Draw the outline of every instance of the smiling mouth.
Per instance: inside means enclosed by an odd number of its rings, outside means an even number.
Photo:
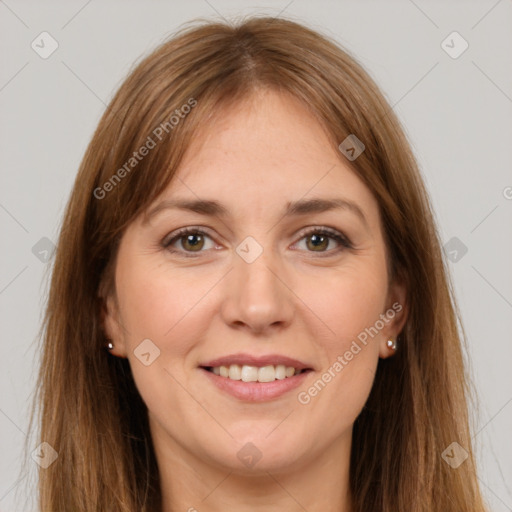
[[[204,369],[218,376],[227,378],[234,381],[267,383],[279,380],[283,380],[311,371],[311,368],[297,369],[292,366],[278,365],[268,365],[260,367],[249,365],[244,365],[232,364],[228,366],[202,367]]]

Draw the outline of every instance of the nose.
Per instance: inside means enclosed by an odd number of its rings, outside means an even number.
[[[224,283],[224,293],[221,311],[225,323],[231,327],[259,334],[270,334],[274,331],[282,329],[290,325],[294,312],[293,300],[294,296],[287,284],[282,265],[272,256],[271,251],[265,251],[254,261],[249,263],[235,253],[232,269]]]

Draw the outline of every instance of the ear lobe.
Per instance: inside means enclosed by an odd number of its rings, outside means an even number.
[[[388,340],[393,340],[397,344],[397,339],[404,327],[408,316],[409,310],[407,300],[407,291],[405,283],[396,281],[390,287],[390,291],[388,295],[386,314],[389,320],[381,332],[381,337],[379,349],[379,356],[384,359],[394,354],[395,350],[388,346]]]
[[[119,311],[117,302],[113,296],[110,294],[105,298],[100,296],[99,299],[101,302],[101,322],[106,338],[113,342],[113,347],[108,353],[121,357],[125,357],[125,345],[124,338],[119,319]]]

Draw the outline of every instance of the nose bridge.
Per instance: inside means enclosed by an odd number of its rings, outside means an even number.
[[[289,323],[293,312],[293,306],[289,291],[281,279],[280,274],[283,268],[277,256],[271,247],[265,248],[252,237],[247,237],[236,249],[233,260],[234,269],[230,274],[224,299],[224,313],[226,322],[233,324],[244,324],[251,329],[261,331],[273,325]]]

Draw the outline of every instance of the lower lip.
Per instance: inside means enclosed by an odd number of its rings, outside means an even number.
[[[240,400],[256,402],[262,402],[277,398],[298,387],[304,380],[311,371],[303,372],[297,375],[280,380],[276,380],[267,383],[253,382],[244,382],[240,380],[233,380],[226,377],[217,376],[213,372],[200,368],[207,378],[221,390]]]

